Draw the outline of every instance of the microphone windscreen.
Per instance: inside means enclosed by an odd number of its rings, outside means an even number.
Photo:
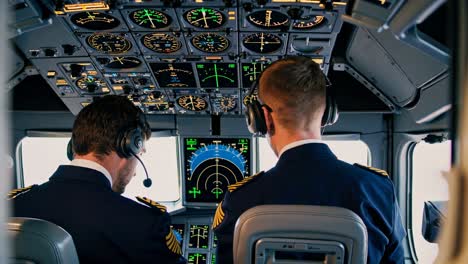
[[[143,180],[143,185],[147,188],[151,187],[152,183],[152,180],[149,178]]]

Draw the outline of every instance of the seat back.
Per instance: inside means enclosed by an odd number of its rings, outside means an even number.
[[[11,217],[7,224],[7,235],[13,247],[13,251],[10,259],[10,263],[21,264],[31,264],[35,263],[54,264],[79,264],[77,253],[72,238],[69,233],[62,228],[54,224],[47,221],[33,218]]]
[[[367,229],[360,217],[348,209],[335,207],[298,205],[261,205],[248,210],[241,215],[236,224],[234,233],[233,250],[234,264],[254,263],[258,264],[269,263],[345,263],[349,264],[360,263],[366,263],[367,257]]]

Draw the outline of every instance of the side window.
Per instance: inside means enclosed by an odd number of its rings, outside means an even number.
[[[330,148],[335,155],[340,159],[351,164],[357,163],[367,165],[370,163],[370,159],[369,150],[367,146],[364,142],[357,140],[351,140],[347,141],[343,140],[324,140],[325,142]],[[276,163],[278,159],[270,147],[268,142],[267,142],[266,138],[258,138],[258,144],[259,170],[267,170],[273,167]]]
[[[411,199],[412,207],[411,218],[412,224],[413,240],[417,258],[419,263],[433,263],[438,253],[438,245],[434,243],[430,243],[425,240],[422,235],[422,220],[424,201],[444,201],[448,200],[448,184],[442,172],[450,170],[451,158],[451,141],[444,141],[446,142],[435,144],[430,144],[423,142],[419,143],[414,147],[412,155],[412,195]]]
[[[153,182],[152,186],[149,188],[144,187],[142,182],[146,177],[142,166],[138,163],[135,176],[127,187],[123,195],[134,200],[136,196],[145,196],[153,200],[169,202],[180,200],[180,192],[178,176],[177,143],[177,137],[159,137],[157,138],[152,138],[145,144],[146,148],[146,153],[142,155],[142,160],[148,171],[149,176]],[[70,164],[66,154],[66,150],[69,138],[63,137],[26,137],[18,144],[21,144],[21,159],[18,164],[22,165],[24,185],[41,184],[47,181],[59,166]]]

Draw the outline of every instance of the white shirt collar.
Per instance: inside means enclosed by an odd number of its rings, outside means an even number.
[[[100,172],[109,180],[111,187],[112,185],[112,178],[108,170],[101,165],[93,161],[85,159],[73,159],[70,164],[72,166],[82,167],[92,169]]]
[[[326,144],[323,140],[317,139],[304,139],[306,140],[301,140],[290,143],[283,147],[279,153],[278,158],[280,158],[283,153],[290,149],[303,145],[311,143],[317,143]]]

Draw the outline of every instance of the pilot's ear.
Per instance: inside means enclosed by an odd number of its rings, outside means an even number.
[[[275,129],[274,121],[272,117],[271,110],[266,107],[262,107],[263,114],[265,119],[266,129],[267,127],[267,132],[270,136],[274,135]]]

